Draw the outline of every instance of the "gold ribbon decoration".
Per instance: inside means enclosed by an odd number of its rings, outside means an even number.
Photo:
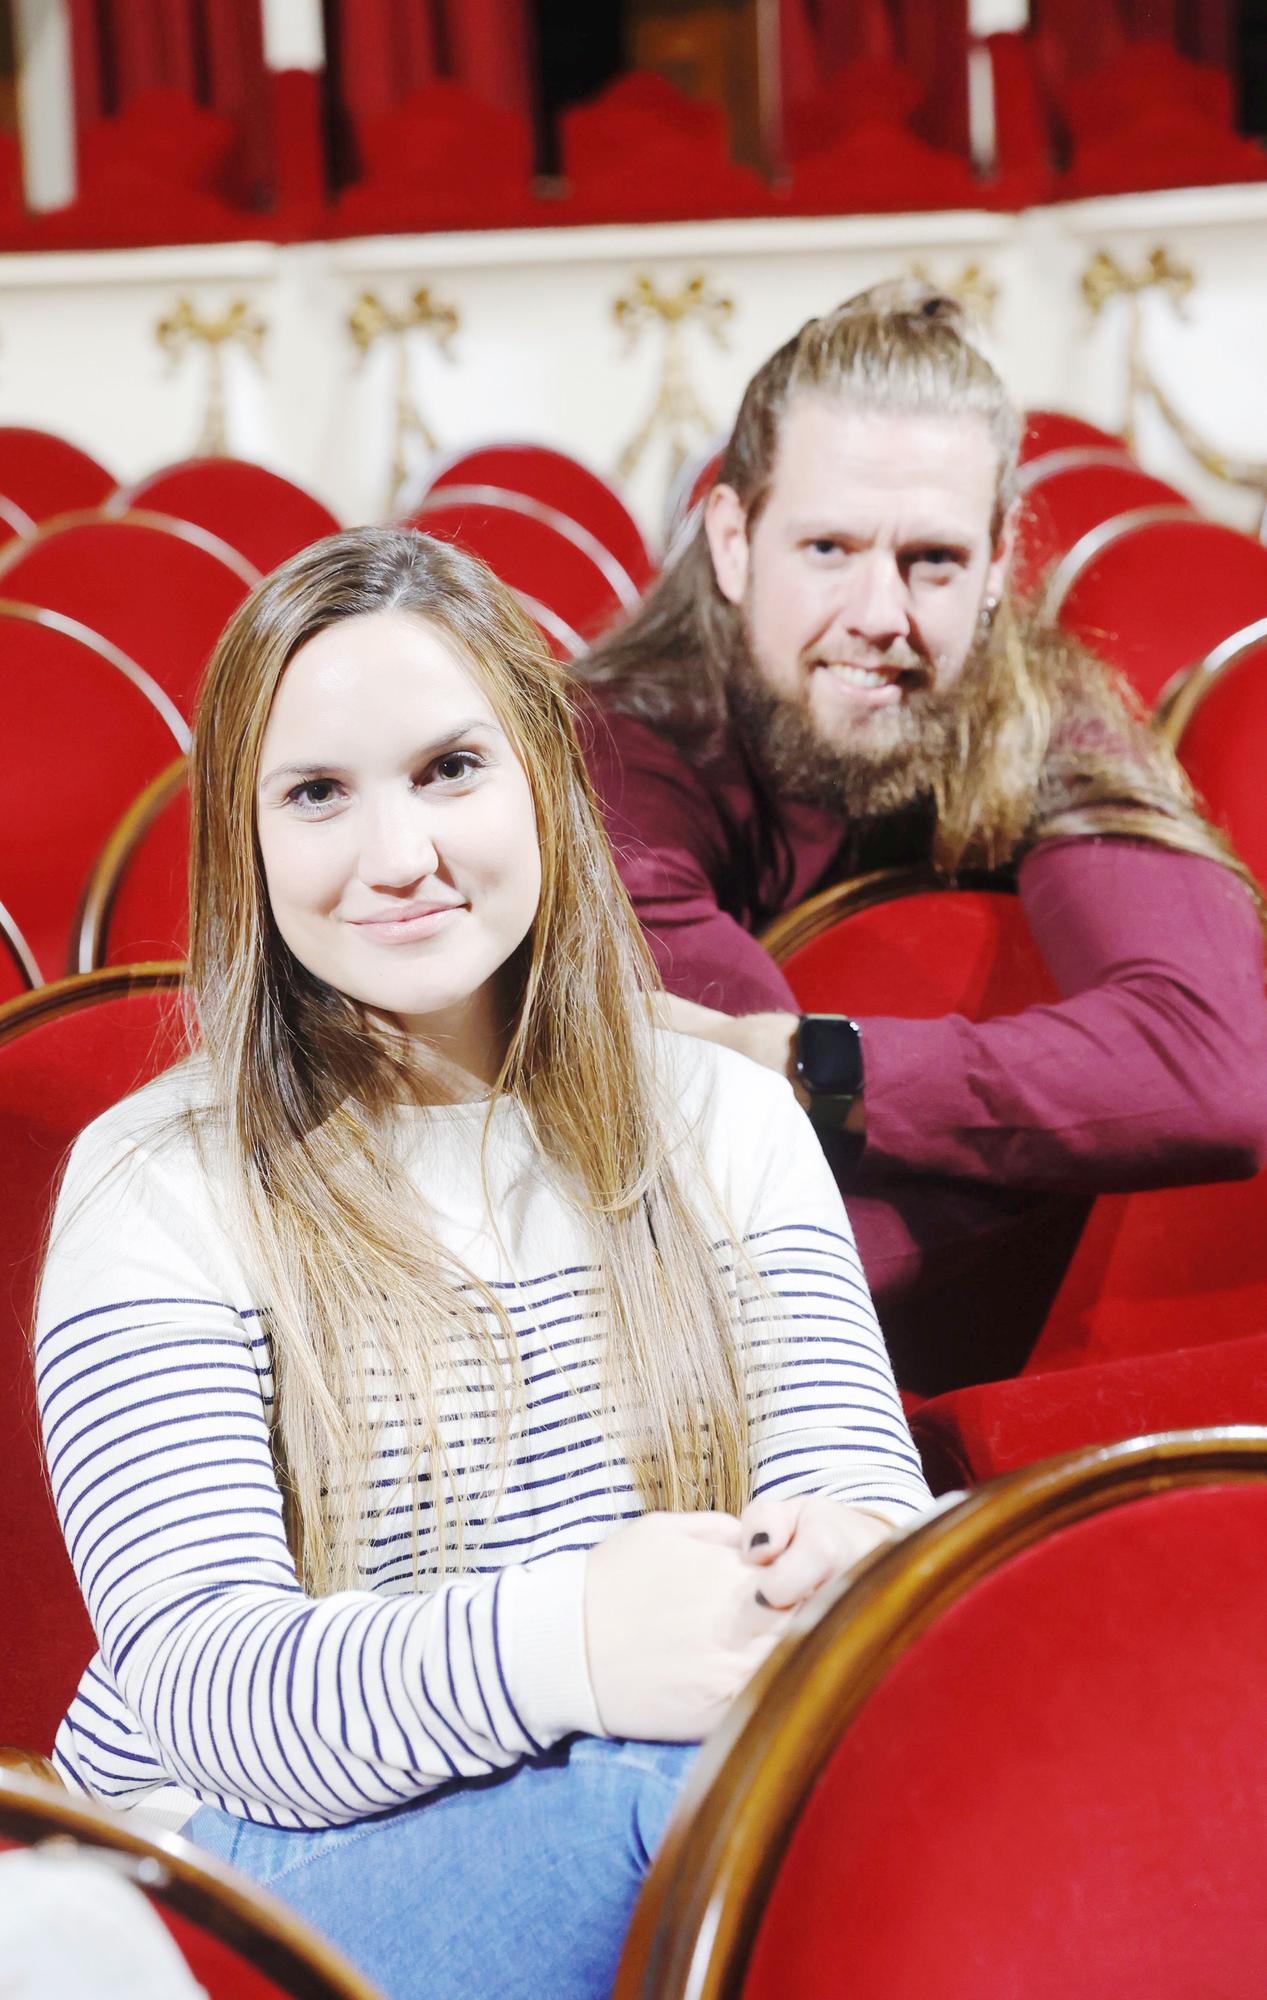
[[[626,337],[626,353],[630,353],[648,327],[661,329],[663,337],[660,377],[651,410],[618,456],[617,471],[622,478],[632,477],[656,434],[667,434],[670,485],[690,453],[694,439],[711,437],[715,428],[690,377],[684,345],[685,327],[697,322],[717,346],[726,347],[726,330],[735,310],[734,301],[715,288],[705,272],[695,272],[674,291],[661,289],[650,273],[636,273],[629,288],[612,302],[613,319]]]
[[[255,363],[260,363],[268,324],[244,299],[234,299],[218,318],[201,318],[192,299],[182,294],[171,310],[156,322],[156,339],[174,368],[192,351],[201,349],[207,356],[206,401],[201,431],[193,449],[193,456],[225,456],[228,450],[224,365],[225,349],[230,345],[241,346]]]
[[[416,332],[427,332],[445,359],[451,359],[452,343],[461,323],[455,307],[434,299],[429,285],[420,285],[402,306],[387,305],[375,291],[362,291],[349,312],[347,326],[362,361],[384,336],[393,342],[395,361],[393,452],[387,510],[391,510],[409,474],[407,442],[415,437],[430,456],[438,450],[437,440],[415,396],[411,383],[409,337]]]
[[[1267,520],[1267,462],[1237,459],[1209,442],[1178,409],[1148,366],[1143,349],[1143,300],[1149,292],[1160,292],[1181,317],[1197,281],[1191,268],[1173,260],[1163,246],[1155,246],[1138,270],[1130,271],[1110,252],[1096,251],[1081,279],[1081,292],[1093,318],[1098,318],[1116,299],[1125,298],[1128,304],[1127,375],[1123,436],[1128,446],[1134,448],[1139,404],[1150,401],[1166,426],[1193,460],[1216,479],[1257,493],[1264,503],[1259,532]]]

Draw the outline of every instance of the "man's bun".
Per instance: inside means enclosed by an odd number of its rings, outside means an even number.
[[[878,283],[842,302],[836,310],[836,317],[856,317],[897,318],[934,323],[950,327],[963,338],[968,336],[968,315],[961,300],[914,275],[906,275]]]

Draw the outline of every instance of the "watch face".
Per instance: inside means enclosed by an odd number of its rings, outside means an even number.
[[[799,1027],[797,1069],[799,1077],[812,1095],[857,1096],[863,1089],[861,1037],[857,1025],[846,1017],[826,1015],[808,1015],[803,1017]]]

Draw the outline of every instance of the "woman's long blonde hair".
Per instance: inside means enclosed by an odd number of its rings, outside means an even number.
[[[393,1142],[402,1097],[427,1093],[423,1071],[370,1024],[364,1008],[312,975],[282,943],[269,908],[255,826],[261,740],[282,674],[302,644],[337,621],[387,611],[425,619],[469,660],[524,766],[534,798],[543,882],[534,927],[510,968],[518,1004],[508,1052],[492,1096],[516,1098],[561,1191],[588,1219],[606,1328],[599,1415],[611,1446],[624,1451],[647,1507],[739,1509],[747,1497],[749,1470],[743,1371],[713,1218],[686,1197],[675,1172],[647,1013],[650,962],[607,849],[576,740],[565,678],[508,592],[476,559],[412,532],[370,528],[332,536],[289,560],[254,590],[224,631],[200,693],[191,760],[190,978],[238,1246],[266,1313],[278,1384],[276,1443],[293,1543],[306,1587],[321,1593],[355,1582],[377,1411],[390,1405],[406,1422],[406,1459],[432,1505],[428,1531],[414,1503],[414,1578],[460,1567],[495,1503],[520,1395],[513,1336],[495,1294],[442,1247]],[[491,1474],[446,1448],[438,1409],[456,1391],[495,1445]]]
[[[1009,865],[1040,840],[1073,835],[1131,837],[1211,859],[1239,874],[1262,904],[1257,884],[1219,832],[1207,823],[1175,755],[1146,723],[1140,704],[1119,675],[1007,594],[973,650],[963,681],[974,693],[933,784],[932,862],[940,871]],[[765,362],[749,383],[716,477],[737,492],[751,533],[769,496],[786,410],[801,396],[829,397],[850,408],[979,418],[989,434],[996,465],[991,531],[997,541],[1015,499],[1022,418],[989,360],[970,337],[962,305],[912,277],[879,284],[809,322]],[[613,709],[645,721],[701,761],[715,758],[738,723],[729,694],[747,645],[743,609],[726,599],[716,581],[702,515],[631,619],[601,640],[577,671]]]

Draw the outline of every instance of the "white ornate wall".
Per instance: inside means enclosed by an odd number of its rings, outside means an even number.
[[[1194,279],[1179,308],[1165,287],[1141,295],[1141,354],[1184,417],[1215,446],[1241,459],[1267,461],[1267,185],[1124,196],[1003,216],[975,212],[389,238],[279,247],[257,244],[0,259],[0,421],[45,425],[81,442],[126,479],[192,450],[206,403],[206,350],[172,363],[156,342],[155,326],[183,294],[208,321],[240,298],[267,323],[261,365],[230,343],[223,348],[230,448],[274,465],[319,492],[346,521],[380,518],[387,509],[396,404],[394,338],[385,334],[362,359],[348,331],[348,314],[363,291],[396,311],[424,284],[459,320],[446,359],[424,328],[407,336],[407,386],[443,450],[492,435],[556,442],[609,472],[656,398],[664,350],[662,324],[648,324],[633,345],[615,322],[612,303],[645,271],[668,296],[695,273],[733,304],[719,346],[704,323],[683,322],[679,336],[687,377],[716,427],[725,426],[752,367],[805,318],[867,283],[917,264],[952,289],[972,265],[996,294],[988,342],[1021,402],[1064,407],[1115,428],[1124,416],[1130,299],[1116,296],[1093,318],[1080,281],[1095,252],[1106,252],[1132,277],[1156,248]],[[1139,421],[1140,457],[1225,518],[1252,527],[1262,507],[1253,495],[1203,475],[1148,406]],[[650,532],[659,526],[668,478],[668,440],[657,434],[628,483],[629,499]]]

